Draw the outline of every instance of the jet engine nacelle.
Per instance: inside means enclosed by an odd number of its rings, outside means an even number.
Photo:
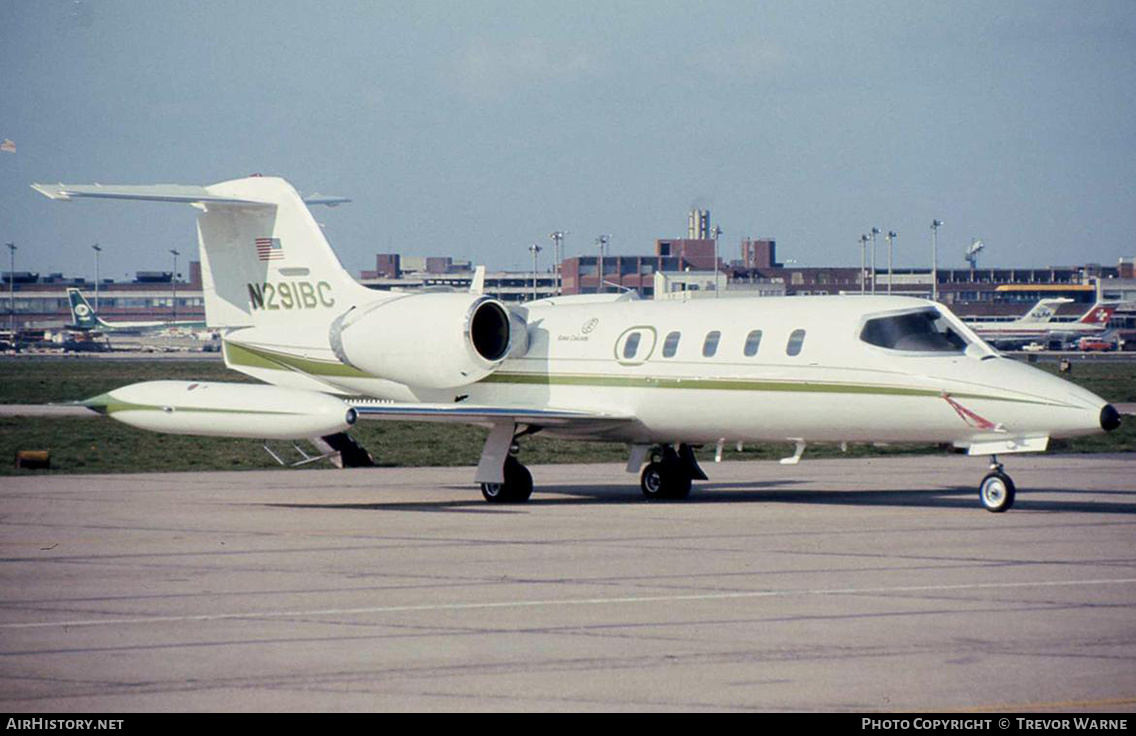
[[[92,409],[135,427],[166,433],[263,439],[295,440],[320,437],[345,431],[356,421],[356,412],[339,398],[317,392],[266,385],[183,381],[149,381],[118,388],[82,403]]]
[[[514,315],[500,302],[489,297],[468,293],[423,293],[396,297],[372,305],[354,308],[335,320],[330,331],[330,342],[339,361],[373,375],[413,387],[432,389],[449,389],[471,384],[491,374],[509,356],[527,348],[527,327],[520,315]]]

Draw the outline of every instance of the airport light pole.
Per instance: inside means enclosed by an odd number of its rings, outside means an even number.
[[[714,237],[715,251],[714,250],[715,298],[719,297],[719,240],[720,236],[723,232],[719,226],[715,225],[712,233]]]
[[[932,300],[938,301],[937,273],[937,231],[939,227],[943,226],[943,221],[934,218],[931,225],[932,235]]]
[[[874,295],[876,291],[876,276],[877,272],[876,267],[876,240],[881,231],[878,227],[872,227],[870,231],[871,241],[871,291]]]
[[[889,231],[887,235],[888,245],[889,249],[888,254],[888,285],[887,292],[890,296],[892,292],[893,272],[893,258],[894,242],[898,237],[897,233],[893,231]]]
[[[180,253],[175,249],[170,249],[170,252],[173,256],[173,271],[171,275],[172,301],[172,317],[170,321],[172,322],[176,321],[176,304],[177,294],[176,289],[177,267],[177,260]]]
[[[100,256],[102,249],[100,245],[97,243],[91,246],[93,251],[95,252],[95,259],[96,271],[94,297],[95,297],[95,310],[96,316],[100,311],[99,297],[100,279]]]
[[[861,254],[860,273],[859,273],[861,284],[861,294],[866,293],[866,280],[865,276],[866,266],[866,246],[868,239],[867,235],[862,234],[859,239]]]
[[[598,274],[597,293],[602,293],[605,291],[604,286],[604,251],[610,239],[610,235],[604,234],[596,238],[595,242],[599,249]]]
[[[562,242],[564,238],[568,233],[565,231],[555,231],[548,236],[554,241],[555,278],[556,276],[556,292],[558,295],[562,293]]]
[[[535,243],[529,246],[530,253],[532,254],[533,266],[533,285],[532,298],[535,302],[537,298],[538,260],[538,255],[542,249],[539,245]]]
[[[17,247],[12,241],[5,244],[10,251],[9,293],[10,291],[9,308],[9,328],[11,335],[12,344],[15,345],[14,312],[14,258]]]

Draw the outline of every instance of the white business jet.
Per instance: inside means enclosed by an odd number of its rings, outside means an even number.
[[[627,294],[556,297],[513,307],[479,293],[479,278],[470,293],[385,293],[366,289],[345,272],[299,194],[282,178],[253,177],[201,187],[32,185],[52,199],[104,198],[186,203],[199,209],[198,228],[207,323],[223,333],[226,366],[272,385],[156,381],[119,388],[86,403],[130,425],[162,432],[296,440],[344,432],[360,417],[470,423],[490,428],[474,478],[489,502],[527,501],[533,489],[531,473],[515,459],[518,443],[531,433],[629,444],[629,472],[641,472],[641,489],[648,498],[683,499],[696,479],[706,479],[690,448],[698,445],[764,441],[794,442],[796,463],[811,442],[944,442],[993,460],[980,486],[980,501],[990,511],[1004,511],[1014,503],[1015,487],[996,459],[999,454],[1042,451],[1051,439],[1099,433],[1119,426],[1119,412],[1092,393],[1031,367],[1003,358],[942,305],[915,298],[871,296],[640,301]]]

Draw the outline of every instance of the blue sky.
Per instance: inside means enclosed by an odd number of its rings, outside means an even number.
[[[192,208],[142,203],[52,203],[28,188],[33,181],[205,184],[258,172],[286,177],[300,190],[347,195],[353,204],[315,213],[350,271],[372,267],[374,253],[451,254],[498,268],[529,268],[529,243],[544,245],[543,265],[551,263],[550,231],[568,230],[567,254],[593,253],[595,236],[611,233],[613,253],[650,253],[656,238],[683,236],[690,207],[709,207],[723,234],[723,255],[736,258],[740,237],[776,237],[780,259],[810,265],[859,263],[858,236],[873,226],[899,231],[898,264],[928,266],[931,219],[942,219],[939,265],[960,267],[971,238],[984,239],[983,266],[1111,264],[1136,252],[1136,1],[922,2],[533,1],[391,2],[0,0],[0,138],[15,141],[17,153],[0,153],[0,240],[19,245],[17,269],[93,276],[92,242],[103,245],[103,275],[119,278],[140,269],[169,269],[171,247],[192,253],[196,237]]]

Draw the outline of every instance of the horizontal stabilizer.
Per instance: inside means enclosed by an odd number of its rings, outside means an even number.
[[[70,185],[61,184],[32,184],[32,188],[53,200],[68,201],[77,198],[137,200],[176,203],[230,204],[248,206],[275,206],[274,202],[260,201],[219,194],[204,186],[163,184],[153,185]],[[348,198],[328,195],[314,194],[303,199],[304,204],[334,206],[350,202]]]
[[[32,188],[52,199],[66,201],[76,198],[117,199],[181,203],[212,203],[254,205],[270,205],[271,203],[246,200],[212,193],[206,187],[185,185],[104,186],[99,185],[32,184]]]

